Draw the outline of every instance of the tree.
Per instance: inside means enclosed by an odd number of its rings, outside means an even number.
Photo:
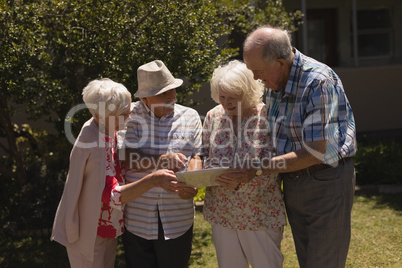
[[[65,178],[62,176],[67,168],[69,150],[72,145],[67,143],[63,131],[65,116],[70,108],[81,102],[81,90],[91,80],[102,77],[107,77],[125,84],[133,94],[136,90],[136,70],[138,66],[155,59],[163,60],[175,76],[187,77],[189,84],[179,94],[181,100],[207,78],[215,66],[229,56],[231,52],[220,49],[216,42],[216,38],[225,32],[214,7],[209,2],[185,1],[101,1],[76,0],[72,1],[46,0],[36,4],[35,1],[2,1],[1,10],[2,38],[1,54],[4,58],[1,65],[1,100],[3,105],[0,113],[2,122],[1,131],[8,137],[7,145],[1,144],[8,156],[3,157],[5,165],[1,169],[1,178],[14,192],[4,196],[13,195],[14,205],[7,201],[5,206],[13,222],[25,223],[25,228],[44,221],[49,222],[53,216],[43,219],[49,211],[49,207],[54,210],[58,200],[49,200],[51,206],[42,206],[51,195],[49,191],[60,193]],[[55,136],[38,133],[26,126],[16,126],[12,122],[13,104],[24,103],[27,110],[37,117],[46,116],[49,121],[54,123],[59,134]],[[88,113],[74,118],[78,130]],[[23,195],[31,200],[17,198],[22,196],[22,188],[28,189]],[[22,213],[23,208],[33,213]],[[55,162],[55,154],[60,158]],[[59,188],[52,190],[52,186]],[[20,211],[11,215],[14,211]]]
[[[6,154],[0,169],[0,178],[6,187],[2,192],[2,205],[8,213],[3,214],[1,220],[3,225],[18,227],[15,223],[22,223],[26,226],[50,225],[62,190],[68,165],[68,157],[71,146],[65,137],[64,120],[72,120],[76,133],[90,114],[82,111],[71,119],[65,119],[68,110],[82,102],[81,92],[84,86],[93,79],[107,77],[122,83],[133,93],[137,90],[137,68],[144,63],[157,59],[163,60],[175,77],[181,77],[187,82],[178,92],[178,101],[193,106],[197,101],[187,97],[199,89],[201,84],[207,82],[215,67],[238,55],[242,41],[232,41],[236,37],[244,38],[247,32],[268,18],[290,26],[293,17],[284,12],[280,2],[269,1],[262,9],[251,4],[255,1],[133,0],[45,0],[41,1],[27,0],[0,0],[0,33],[2,40],[0,47],[0,123],[0,135],[6,137],[5,143],[0,141],[0,147]],[[23,104],[32,119],[42,117],[53,123],[57,132],[56,136],[32,129],[29,125],[17,126],[12,119],[15,104]]]
[[[238,49],[237,59],[242,59],[242,45],[248,33],[260,26],[267,25],[280,27],[286,29],[290,32],[293,32],[297,30],[297,26],[301,23],[302,14],[299,10],[292,13],[286,12],[284,6],[282,5],[282,1],[262,0],[239,0],[235,1],[231,0],[216,0],[215,5],[219,10],[218,12],[221,16],[226,26],[230,31],[228,38],[228,47]]]
[[[41,60],[45,55],[41,40],[43,32],[36,11],[40,9],[37,4],[28,2],[24,3],[17,1],[2,1],[0,7],[0,35],[2,41],[0,47],[0,120],[1,124],[0,135],[6,138],[7,145],[0,143],[0,147],[7,154],[2,159],[2,164],[0,168],[0,176],[3,186],[0,191],[2,212],[1,219],[8,223],[12,214],[21,214],[24,209],[17,204],[28,203],[26,208],[30,209],[30,186],[29,179],[31,175],[27,162],[35,163],[33,158],[37,157],[30,147],[28,151],[21,143],[21,138],[32,139],[31,133],[20,128],[13,123],[12,116],[15,111],[14,104],[26,105],[30,118],[36,118],[34,107],[41,97],[41,81],[44,74],[39,68]]]
[[[16,168],[14,172],[5,168],[5,166],[1,166],[1,173],[10,176],[14,173],[16,179],[21,186],[27,182],[23,159],[20,150],[17,145],[17,138],[11,118],[13,110],[9,103],[10,100],[16,103],[35,102],[34,92],[38,84],[35,82],[40,74],[36,71],[35,66],[41,52],[41,48],[38,34],[39,30],[37,18],[34,14],[34,4],[24,5],[14,5],[13,1],[7,1],[1,1],[0,26],[0,35],[2,41],[0,47],[0,89],[0,121],[2,125],[1,132],[7,139],[8,147],[0,144],[1,148],[9,154],[14,160],[16,164]]]

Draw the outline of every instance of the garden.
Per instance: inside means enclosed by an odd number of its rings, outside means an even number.
[[[402,252],[402,244],[399,240],[402,236],[402,194],[392,195],[356,195],[352,214],[352,238],[346,267],[364,268],[381,267],[400,267]],[[2,234],[0,240],[0,266],[4,268],[24,267],[28,268],[41,267],[69,267],[66,251],[64,247],[55,242],[51,242],[48,234],[24,235],[12,236]],[[213,268],[218,267],[209,223],[204,220],[200,211],[196,211],[194,226],[193,248],[189,268]],[[284,257],[284,268],[298,267],[291,231],[289,225],[285,229],[282,244],[282,250]],[[124,254],[121,241],[119,241],[116,263],[116,267],[125,267]]]
[[[75,135],[89,116],[84,110],[72,118],[65,118],[71,108],[82,103],[81,89],[91,80],[102,77],[109,77],[124,84],[133,94],[136,90],[137,67],[154,59],[162,59],[175,77],[181,77],[186,81],[178,92],[178,103],[193,107],[205,101],[191,97],[208,81],[215,67],[228,60],[241,58],[241,45],[247,33],[259,25],[268,24],[282,27],[292,32],[297,31],[302,13],[286,13],[281,1],[227,0],[208,1],[176,0],[101,0],[97,1],[79,0],[45,0],[41,1],[23,0],[0,0],[0,128],[0,227],[0,267],[69,267],[65,247],[50,241],[50,233],[55,212],[62,193],[69,163],[69,155],[72,145],[66,138],[65,122],[71,123],[72,131]],[[356,197],[352,213],[352,240],[346,267],[400,267],[402,251],[402,193],[359,192]],[[371,139],[363,136],[358,139],[358,153],[354,157],[358,187],[386,185],[396,188],[402,185],[402,144],[400,140],[386,139]],[[196,206],[193,246],[190,267],[218,267],[209,223],[203,220],[201,212],[202,206]],[[284,267],[298,267],[289,224],[285,229],[282,250],[285,257]],[[115,267],[124,267],[124,253],[120,242]],[[199,202],[203,200],[204,188],[200,190],[194,201]],[[35,127],[39,121],[45,124],[46,128]]]

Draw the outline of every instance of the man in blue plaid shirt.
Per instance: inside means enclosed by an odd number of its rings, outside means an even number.
[[[351,157],[356,153],[356,129],[352,110],[339,77],[326,65],[304,55],[291,46],[290,37],[286,31],[266,25],[256,30],[249,35],[244,44],[244,60],[247,66],[254,74],[254,78],[262,81],[267,89],[267,98],[268,120],[270,124],[270,131],[277,155],[270,159],[261,159],[261,170],[267,173],[278,172],[282,176],[286,209],[293,235],[300,267],[345,267],[351,234],[351,212],[353,201],[355,181],[355,171]],[[226,174],[227,178],[231,178],[244,182],[252,178],[253,171],[240,170],[236,173]]]

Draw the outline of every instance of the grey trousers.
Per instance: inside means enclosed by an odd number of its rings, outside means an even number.
[[[355,180],[355,172],[352,159],[345,163],[341,164],[336,167],[320,171],[310,176],[301,176],[297,178],[282,174],[286,210],[289,222],[291,227],[296,249],[299,264],[301,268],[311,268],[315,267],[320,268],[338,268],[345,267],[349,246],[351,234],[351,211],[353,203]]]

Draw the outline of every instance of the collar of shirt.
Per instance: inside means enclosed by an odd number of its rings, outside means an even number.
[[[295,55],[287,84],[285,88],[284,95],[280,90],[281,97],[286,97],[292,94],[293,95],[295,95],[296,94],[294,85],[295,79],[295,77],[297,77],[299,70],[300,72],[301,66],[301,62],[302,58],[301,57],[301,53],[295,48],[293,48],[293,51]]]

